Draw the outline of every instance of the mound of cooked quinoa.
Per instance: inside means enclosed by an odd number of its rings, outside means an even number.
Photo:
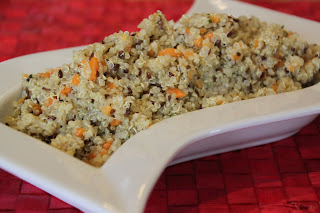
[[[7,118],[7,124],[13,128],[39,139],[94,166],[100,166],[129,138],[157,122],[169,117],[204,108],[262,96],[297,90],[313,84],[319,79],[320,59],[320,45],[311,45],[300,39],[298,35],[277,24],[267,24],[254,17],[248,18],[244,16],[237,18],[224,14],[197,14],[190,16],[183,16],[176,25],[173,21],[168,21],[159,10],[137,25],[140,31],[131,33],[121,31],[105,38],[102,42],[89,45],[84,49],[74,53],[73,62],[54,69],[48,69],[42,73],[22,75],[22,98],[14,104],[15,110],[12,116]]]

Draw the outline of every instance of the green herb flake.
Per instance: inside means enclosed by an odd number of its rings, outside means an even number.
[[[213,22],[211,18],[209,19],[209,23],[212,23]]]

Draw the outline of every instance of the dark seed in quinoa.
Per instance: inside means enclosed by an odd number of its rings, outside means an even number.
[[[120,59],[124,59],[125,57],[125,55],[124,51],[120,51],[118,54],[118,56]]]
[[[227,33],[227,37],[231,37],[233,35],[233,31],[231,29],[231,31]]]
[[[149,80],[151,77],[151,73],[149,72],[147,72],[146,75]]]
[[[63,73],[61,69],[58,71],[58,77],[61,78],[63,77]]]
[[[94,56],[94,52],[92,52],[89,58],[89,62]]]
[[[175,75],[170,72],[168,73],[169,77],[173,77]]]
[[[31,96],[30,93],[29,89],[26,87],[25,90],[27,97],[26,95],[26,99],[30,99]]]
[[[131,104],[130,107],[127,108],[125,114],[126,116],[130,115],[131,111]]]
[[[217,40],[214,45],[219,48],[221,47],[221,40]]]
[[[113,70],[115,71],[119,70],[120,65],[118,64],[114,64]]]

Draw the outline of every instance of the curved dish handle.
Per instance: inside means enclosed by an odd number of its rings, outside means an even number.
[[[320,84],[298,91],[257,98],[204,109],[188,113],[168,119],[162,121],[139,133],[125,142],[100,170],[108,177],[109,183],[116,187],[121,199],[120,203],[124,203],[123,207],[129,212],[142,212],[150,192],[158,177],[165,168],[181,150],[202,139],[235,130],[294,118],[316,114],[320,113],[320,102],[315,100],[320,100]]]

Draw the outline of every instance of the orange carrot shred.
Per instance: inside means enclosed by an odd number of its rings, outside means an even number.
[[[109,116],[111,115],[111,110],[113,109],[112,106],[107,106],[109,105],[105,106],[104,106],[99,109],[105,114]]]
[[[190,28],[187,28],[186,30],[186,34],[190,34]]]
[[[20,104],[24,103],[26,97],[23,97],[19,99],[18,103]]]
[[[272,88],[276,93],[278,89],[278,84],[276,82],[272,87]]]
[[[221,105],[223,102],[224,101],[220,100],[217,102],[217,105]]]
[[[166,91],[167,94],[176,94],[176,98],[181,98],[186,96],[186,95],[182,90],[175,88],[168,88]]]
[[[207,33],[204,37],[204,39],[210,38],[209,39],[211,42],[211,38],[215,35],[211,32],[209,33]]]
[[[200,48],[201,47],[202,47],[203,42],[203,38],[202,37],[200,38],[195,40],[194,44],[195,46]]]
[[[217,24],[219,21],[220,23],[220,18],[215,16],[211,16],[212,21]]]
[[[274,66],[279,67],[283,66],[284,62],[283,60],[279,60],[277,64]]]
[[[76,137],[82,137],[85,131],[85,129],[81,128],[77,128],[75,134]]]
[[[202,33],[202,34],[208,31],[207,30],[206,28],[200,28],[200,33]]]
[[[79,77],[79,74],[76,74],[72,79],[72,83],[75,87],[76,86],[80,83]]]
[[[47,107],[49,107],[51,104],[52,106],[53,100],[52,98],[48,98],[45,102],[44,105]]]
[[[255,40],[254,47],[257,48],[259,47],[259,40],[257,40],[259,39]]]
[[[108,88],[111,89],[116,88],[116,85],[110,82],[108,82],[107,85]]]
[[[106,150],[107,150],[111,147],[112,143],[113,142],[106,142],[106,143],[102,145],[102,148]]]
[[[121,120],[115,119],[111,122],[110,121],[110,125],[114,127],[119,125],[123,122],[119,121]]]
[[[189,50],[185,52],[184,56],[186,59],[190,58],[188,57],[193,55],[193,51],[191,50]]]
[[[60,94],[68,95],[72,90],[72,89],[66,86],[60,91]]]
[[[160,56],[169,55],[173,57],[178,57],[183,55],[181,51],[174,48],[167,48],[165,49],[161,51],[160,51],[158,55]]]
[[[240,56],[239,56],[235,54],[234,56],[233,54],[233,59],[235,60],[239,60],[240,58]]]
[[[99,69],[99,63],[97,58],[96,57],[92,57],[90,61],[89,62],[90,67],[91,71],[90,78],[91,81],[95,81],[97,78],[97,73]]]

